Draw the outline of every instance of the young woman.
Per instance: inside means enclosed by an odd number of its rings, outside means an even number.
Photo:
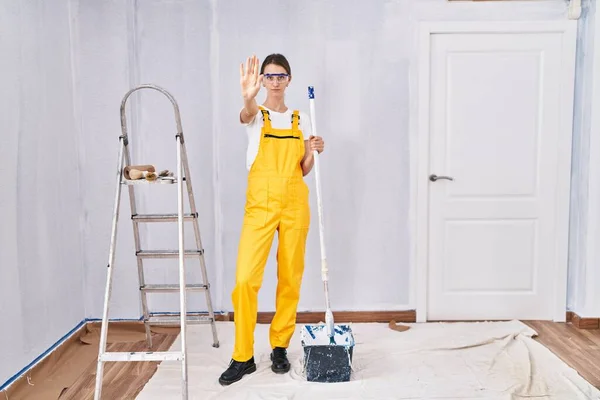
[[[275,233],[278,232],[277,270],[276,311],[270,327],[270,335],[272,370],[276,373],[286,373],[290,367],[286,350],[295,329],[297,307],[304,268],[305,245],[310,222],[309,191],[303,179],[311,170],[314,162],[313,151],[323,152],[324,146],[323,138],[312,136],[309,117],[305,113],[291,110],[285,105],[285,92],[292,79],[290,64],[282,54],[271,54],[264,61],[259,71],[259,62],[255,55],[247,59],[246,66],[240,64],[240,82],[244,106],[240,113],[240,122],[245,125],[249,141],[247,153],[248,182],[244,217],[237,259],[236,282],[232,295],[235,326],[235,344],[231,362],[219,380],[222,385],[228,385],[241,379],[244,375],[256,371],[254,356],[254,332],[257,316],[257,295],[262,283],[264,270]],[[267,91],[266,99],[262,106],[258,106],[255,99],[262,85]]]

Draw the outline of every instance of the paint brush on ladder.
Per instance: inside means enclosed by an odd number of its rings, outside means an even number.
[[[341,325],[335,326],[333,314],[330,306],[328,282],[329,281],[327,259],[325,249],[323,213],[319,155],[318,151],[313,151],[318,208],[321,255],[321,275],[324,286],[326,303],[325,325],[305,325],[301,332],[302,345],[304,349],[304,372],[308,381],[319,382],[341,382],[350,380],[352,356],[354,345],[354,339],[349,325]],[[311,122],[313,135],[317,137],[314,100],[314,87],[308,86],[309,95]]]

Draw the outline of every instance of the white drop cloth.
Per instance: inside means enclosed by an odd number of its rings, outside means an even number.
[[[226,369],[231,357],[234,333],[233,322],[222,322],[217,325],[221,347],[216,349],[211,346],[212,338],[209,325],[188,327],[189,399],[234,399],[238,400],[265,399],[490,399],[498,400],[513,399],[600,399],[600,392],[545,347],[532,338],[537,333],[520,321],[481,323],[445,323],[411,324],[411,329],[405,332],[392,331],[387,324],[359,323],[351,325],[355,339],[353,375],[349,383],[314,383],[303,380],[301,363],[302,351],[298,328],[287,351],[293,367],[288,374],[276,375],[270,370],[268,334],[268,325],[257,325],[255,339],[257,371],[228,387],[222,387],[218,382],[219,375]],[[177,362],[163,362],[153,377],[138,396],[140,400],[160,400],[181,398],[181,364]],[[180,349],[179,337],[170,350]]]

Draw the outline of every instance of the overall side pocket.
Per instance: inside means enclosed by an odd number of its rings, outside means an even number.
[[[303,180],[295,185],[295,204],[296,214],[294,224],[294,229],[308,229],[310,226],[310,219],[311,217],[309,201],[309,190],[307,185]]]
[[[248,178],[248,186],[246,192],[245,212],[243,222],[244,224],[262,227],[266,225],[267,221],[269,201],[268,197],[269,191],[269,183],[268,178],[256,177]]]

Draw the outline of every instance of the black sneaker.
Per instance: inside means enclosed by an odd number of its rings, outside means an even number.
[[[238,381],[246,374],[250,374],[256,371],[256,365],[254,361],[254,357],[245,362],[236,361],[232,359],[227,370],[223,372],[219,379],[219,383],[222,385],[228,385]]]
[[[290,364],[287,357],[287,352],[285,348],[275,347],[272,352],[271,355],[272,364],[271,368],[273,372],[278,373],[287,373],[290,369]]]

